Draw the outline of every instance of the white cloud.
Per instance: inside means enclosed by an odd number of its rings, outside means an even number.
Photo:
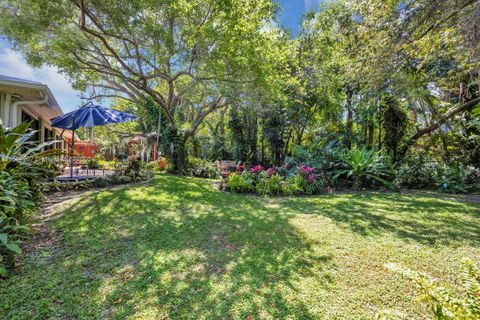
[[[40,82],[47,85],[50,89],[64,112],[70,111],[76,108],[81,102],[78,96],[79,92],[73,90],[66,77],[59,73],[58,69],[50,66],[46,66],[39,68],[32,68],[19,53],[7,47],[0,48],[0,74]]]

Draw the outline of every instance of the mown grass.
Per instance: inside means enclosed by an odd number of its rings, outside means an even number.
[[[0,282],[0,318],[9,319],[280,319],[371,319],[378,310],[388,308],[402,310],[412,317],[420,318],[428,314],[426,309],[415,302],[414,286],[385,270],[384,262],[397,262],[419,271],[425,271],[453,286],[457,285],[458,262],[464,257],[480,261],[480,210],[478,206],[428,194],[373,193],[328,195],[308,198],[264,198],[223,193],[216,190],[208,180],[163,175],[157,177],[148,185],[99,192],[67,203],[58,208],[58,217],[48,222],[48,226],[56,232],[54,245],[36,249],[23,257],[23,264],[9,280]]]

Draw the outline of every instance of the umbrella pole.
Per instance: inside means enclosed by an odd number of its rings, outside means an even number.
[[[70,164],[71,172],[70,177],[73,178],[73,163],[74,147],[74,137],[75,131],[73,128],[72,133],[72,138],[71,149],[70,160]]]

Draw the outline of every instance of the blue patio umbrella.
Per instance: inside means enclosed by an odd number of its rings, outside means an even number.
[[[90,102],[77,110],[76,110],[55,118],[51,119],[51,124],[53,127],[70,130],[72,131],[72,143],[71,148],[73,153],[74,147],[74,138],[75,130],[82,127],[91,127],[117,123],[127,122],[136,119],[136,116],[131,115],[131,114],[95,105]],[[73,159],[71,156],[70,159],[71,177],[73,177]]]

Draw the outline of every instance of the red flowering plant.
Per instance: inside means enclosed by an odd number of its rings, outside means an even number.
[[[267,169],[267,173],[269,177],[272,177],[275,173],[276,175],[276,171],[277,171],[275,167],[269,167],[271,168]]]
[[[302,165],[297,166],[297,175],[301,176],[304,180],[303,188],[305,193],[310,194],[314,194],[321,190],[324,185],[324,181],[323,176],[319,169],[313,167],[307,166],[302,164]]]
[[[254,166],[250,169],[250,173],[255,174],[257,174],[263,171],[265,169],[260,165],[256,165]]]
[[[306,182],[312,183],[316,180],[316,176],[312,174],[309,174],[306,179],[308,181]]]
[[[308,178],[308,176],[311,176],[315,170],[315,168],[314,167],[310,167],[302,164],[297,167],[297,171],[298,173],[306,178]]]

